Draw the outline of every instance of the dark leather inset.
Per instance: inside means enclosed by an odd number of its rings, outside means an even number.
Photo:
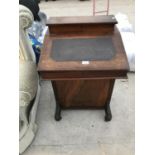
[[[52,59],[56,60],[57,61],[83,61],[108,60],[112,59],[115,55],[116,52],[112,41],[112,38],[108,37],[98,37],[96,38],[85,38],[61,39],[57,39],[53,40],[52,45],[52,53],[51,55]]]

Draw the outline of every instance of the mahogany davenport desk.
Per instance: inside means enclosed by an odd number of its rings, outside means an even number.
[[[116,26],[117,22],[113,15],[108,16],[84,17],[54,17],[49,19],[47,23],[49,30],[45,37],[40,59],[38,66],[38,70],[42,79],[47,80],[51,80],[55,96],[56,102],[55,118],[57,121],[61,119],[61,109],[77,109],[81,108],[83,109],[87,108],[94,109],[105,109],[105,121],[110,121],[112,117],[110,106],[110,101],[114,85],[115,79],[120,78],[126,78],[129,67],[126,55],[120,34]]]

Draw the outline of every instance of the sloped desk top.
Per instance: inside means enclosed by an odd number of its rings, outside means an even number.
[[[87,61],[106,60],[110,60],[114,57],[116,53],[111,37],[97,37],[93,38],[79,38],[57,39],[53,40],[51,52],[51,57],[53,60],[60,61]]]
[[[60,29],[59,25],[58,28],[53,24],[53,28],[55,26],[55,28],[50,30],[50,25],[49,28],[49,33],[45,36],[43,48],[42,48],[40,60],[38,66],[38,70],[41,75],[43,79],[49,79],[53,80],[55,79],[59,80],[72,79],[83,79],[118,78],[126,78],[127,73],[129,69],[127,58],[120,34],[115,24],[117,23],[116,21],[112,22],[106,18],[106,22],[102,21],[104,22],[98,22],[103,19],[105,18],[97,17],[96,18],[97,23],[102,24],[103,24],[103,25],[92,26],[89,21],[90,17],[89,16],[88,22],[86,21],[80,25],[81,23],[82,22],[78,23],[78,27],[70,25],[69,26],[69,27],[73,27],[72,32],[70,28],[65,28],[65,30],[60,33],[59,29]],[[80,56],[80,60],[70,59],[71,60],[63,59],[65,60],[60,59],[58,55],[55,56],[57,57],[52,57],[53,53],[53,43],[56,41],[61,40],[72,39],[70,40],[83,39],[92,39],[92,40],[97,38],[99,37],[103,39],[108,38],[111,40],[111,45],[113,45],[109,48],[112,48],[114,52],[110,58],[106,59],[95,59],[86,63],[82,61],[88,59],[83,59]],[[84,31],[85,25],[85,23],[87,27],[86,31]],[[89,29],[91,26],[92,33],[90,33]],[[61,18],[61,21],[66,21],[66,20]],[[113,16],[109,17],[113,19]],[[69,19],[69,20],[71,24],[71,19]],[[107,23],[105,27],[103,26]],[[58,48],[60,49],[58,50],[62,49],[64,48]],[[76,25],[75,22],[74,20],[74,24]],[[58,42],[58,46],[60,46],[59,44]],[[73,31],[74,29],[75,28],[75,31]],[[63,25],[63,23],[60,24]],[[66,18],[68,17],[63,17]],[[49,26],[49,21],[48,24]],[[93,24],[94,25],[94,21]]]

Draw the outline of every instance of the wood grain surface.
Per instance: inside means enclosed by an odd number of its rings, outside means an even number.
[[[88,24],[89,22],[89,24],[93,23],[91,24],[96,23],[94,24],[99,23],[116,24],[117,22],[117,21],[114,15],[105,16],[101,15],[99,16],[76,16],[70,17],[72,16],[68,17],[51,17],[47,20],[47,24],[48,26],[51,25],[57,25],[55,24],[59,25],[58,24],[62,25],[67,24]]]
[[[116,54],[114,58],[108,61],[90,61],[88,65],[84,65],[83,66],[82,61],[55,61],[51,58],[52,40],[59,38],[59,39],[64,38],[77,38],[79,37],[78,35],[70,36],[62,36],[57,37],[57,36],[53,37],[48,34],[45,37],[43,48],[42,48],[40,60],[38,66],[38,70],[41,75],[42,73],[42,78],[45,79],[52,79],[81,78],[92,78],[99,78],[103,77],[108,78],[108,77],[117,78],[125,78],[129,69],[129,66],[127,58],[125,51],[120,34],[116,26],[115,27],[113,32],[109,31],[105,32],[107,33],[102,33],[102,36],[106,36],[111,37],[116,51]],[[85,38],[97,37],[96,36],[98,35],[93,35],[91,33],[88,37],[82,34],[79,36]]]
[[[47,25],[49,26],[49,33],[46,34],[44,41],[43,47],[41,51],[41,55],[38,66],[38,71],[41,76],[44,80],[51,80],[53,85],[56,102],[56,111],[55,116],[56,120],[61,120],[61,108],[99,108],[103,109],[105,107],[106,120],[109,121],[112,117],[109,105],[113,89],[115,79],[120,78],[126,78],[129,67],[128,63],[127,58],[120,34],[115,24],[117,23],[116,19],[111,16],[107,16],[101,17],[66,17],[52,18],[48,21]],[[94,38],[99,36],[106,37],[111,37],[112,41],[115,51],[115,55],[112,59],[108,60],[90,61],[87,63],[83,63],[83,61],[56,61],[52,59],[52,46],[53,40],[58,39],[70,38],[68,39],[77,38]]]
[[[104,108],[104,107],[108,100],[108,97],[111,96],[112,91],[111,88],[113,85],[114,80],[110,79],[112,80],[76,80],[58,81],[52,81],[53,89],[54,87],[54,92],[56,92],[56,100],[61,106],[61,108]]]

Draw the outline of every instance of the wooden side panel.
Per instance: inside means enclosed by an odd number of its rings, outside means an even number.
[[[113,85],[113,81],[112,79],[109,79],[105,80],[79,80],[53,81],[53,86],[56,97],[57,102],[61,105],[62,108],[104,108],[104,105],[108,102],[108,98],[111,94],[112,93],[111,88]]]

